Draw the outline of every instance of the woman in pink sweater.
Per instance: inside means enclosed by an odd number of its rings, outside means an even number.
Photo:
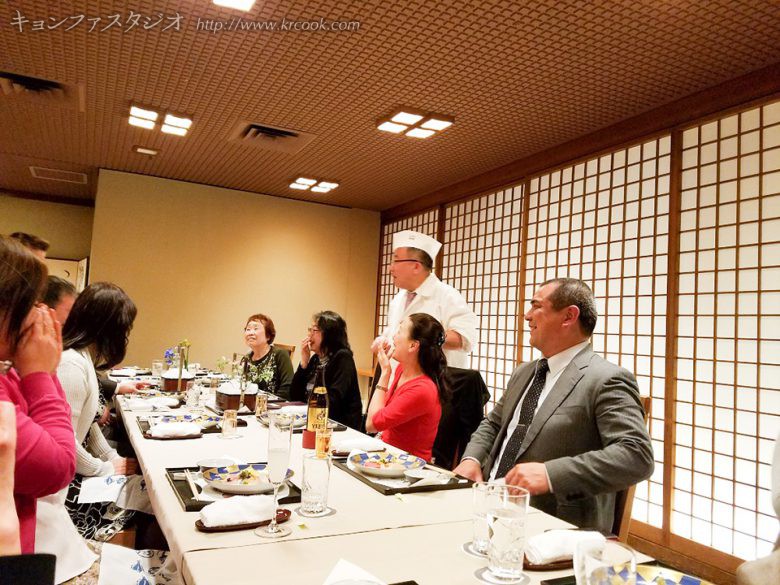
[[[20,528],[21,553],[34,553],[36,498],[56,492],[68,484],[74,476],[76,463],[74,433],[70,418],[70,409],[55,374],[61,352],[61,325],[54,319],[52,310],[36,304],[46,284],[47,267],[29,251],[16,241],[0,235],[0,401],[12,402],[16,407],[17,440],[14,482],[14,496]]]

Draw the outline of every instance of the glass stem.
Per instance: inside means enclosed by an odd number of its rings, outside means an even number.
[[[273,509],[271,522],[268,527],[268,533],[275,533],[278,529],[276,517],[277,517],[278,497],[278,492],[281,484],[277,483],[273,483],[274,490],[273,491]]]

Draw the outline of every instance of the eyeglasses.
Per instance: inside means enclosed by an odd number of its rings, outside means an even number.
[[[308,332],[310,335],[314,333],[321,332],[321,331],[322,330],[317,327],[310,327],[309,329],[308,327]]]
[[[414,259],[402,259],[398,260],[394,260],[393,259],[392,264],[394,264],[409,262],[413,262],[422,263],[418,260]]]

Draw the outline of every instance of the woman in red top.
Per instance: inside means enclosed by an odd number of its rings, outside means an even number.
[[[32,553],[34,549],[37,498],[57,492],[72,480],[75,470],[75,442],[68,403],[54,373],[59,362],[61,351],[61,326],[53,317],[54,311],[35,304],[46,285],[47,268],[43,263],[16,241],[0,236],[0,401],[11,402],[16,406],[17,442],[13,492],[20,530],[21,553]],[[4,520],[14,520],[5,513]]]
[[[442,324],[428,314],[416,313],[406,318],[400,325],[394,337],[394,347],[391,351],[379,350],[378,357],[381,368],[381,375],[368,409],[366,427],[368,432],[382,432],[382,441],[426,460],[430,460],[441,414],[441,404],[446,398],[448,390],[444,378],[446,359],[442,350],[445,334]],[[391,375],[391,357],[398,362],[393,382],[388,391],[388,385]]]

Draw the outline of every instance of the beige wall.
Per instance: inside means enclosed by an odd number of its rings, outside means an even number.
[[[148,364],[181,338],[192,341],[192,360],[213,366],[219,356],[243,350],[242,331],[247,316],[262,311],[272,317],[277,327],[277,342],[295,344],[294,366],[300,355],[300,343],[315,311],[333,309],[345,317],[358,368],[371,366],[370,344],[373,338],[380,218],[377,212],[346,209],[102,169],[99,177],[92,244],[91,281],[108,280],[121,285],[138,305],[139,313],[131,338],[126,363]]]
[[[5,235],[18,231],[30,233],[48,240],[52,245],[47,255],[53,258],[80,259],[90,256],[90,247],[92,235],[93,209],[89,207],[22,199],[5,195],[0,190],[0,233]]]

